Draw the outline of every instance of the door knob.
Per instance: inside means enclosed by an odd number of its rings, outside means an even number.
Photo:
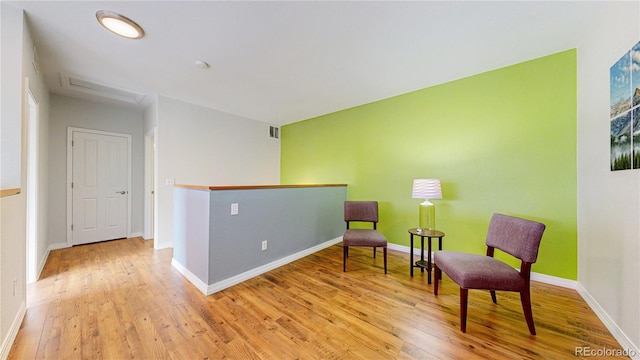
[[[122,194],[123,194],[123,195],[127,193],[127,191],[120,191],[115,193]]]

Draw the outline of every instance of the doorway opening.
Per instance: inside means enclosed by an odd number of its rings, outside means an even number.
[[[26,249],[27,253],[26,260],[26,280],[27,284],[37,281],[38,272],[37,268],[38,222],[38,149],[38,103],[31,92],[27,90],[27,112],[26,116],[27,122],[27,175],[26,192],[27,206],[26,227],[27,240]]]

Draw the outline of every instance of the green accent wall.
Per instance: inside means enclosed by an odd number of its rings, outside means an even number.
[[[444,199],[431,201],[436,205],[436,227],[446,233],[443,243],[445,249],[478,253],[485,253],[484,239],[490,217],[495,212],[537,220],[547,224],[534,272],[575,280],[577,276],[577,247],[576,70],[576,50],[570,50],[534,60],[284,126],[281,130],[281,183],[347,183],[349,200],[378,200],[380,210],[379,229],[392,243],[409,246],[408,228],[417,226],[419,199],[411,199],[413,178],[440,178]],[[498,258],[506,259],[515,267],[520,264],[499,253]]]

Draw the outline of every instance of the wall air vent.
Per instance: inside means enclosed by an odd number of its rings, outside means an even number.
[[[131,91],[101,84],[69,74],[60,73],[61,84],[62,88],[85,94],[91,95],[95,97],[100,97],[125,102],[131,104],[139,104],[144,98],[146,94]]]
[[[269,126],[269,136],[270,138],[279,139],[279,127]]]

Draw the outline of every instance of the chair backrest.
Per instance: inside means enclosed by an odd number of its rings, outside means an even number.
[[[344,219],[347,223],[353,221],[369,222],[373,222],[374,224],[378,222],[378,205],[377,201],[344,201]]]
[[[496,248],[524,261],[530,263],[535,263],[537,259],[538,251],[542,236],[546,226],[544,224],[534,221],[495,213],[492,217],[489,226],[486,239],[486,245],[492,247]]]

